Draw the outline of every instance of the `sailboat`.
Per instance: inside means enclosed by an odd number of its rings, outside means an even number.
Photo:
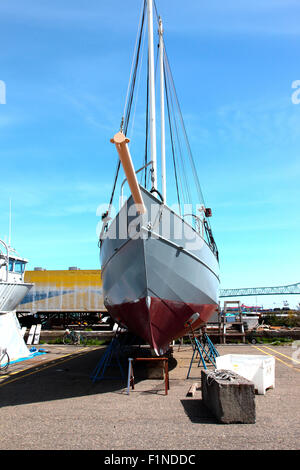
[[[209,221],[212,212],[204,203],[181,112],[179,122],[182,126],[189,161],[195,182],[193,186],[198,192],[199,200],[196,207],[190,208],[187,214],[179,195],[184,192],[183,174],[176,164],[182,155],[182,145],[175,145],[175,140],[178,135],[178,126],[171,116],[171,108],[180,109],[165,47],[163,24],[153,0],[145,0],[143,4],[135,51],[126,109],[122,118],[120,129],[110,141],[115,145],[119,157],[110,201],[107,210],[102,216],[103,223],[99,241],[104,303],[109,313],[120,326],[124,326],[151,346],[157,356],[164,354],[174,339],[181,337],[191,328],[196,329],[206,323],[216,310],[218,305],[219,273],[218,252]],[[144,165],[136,171],[131,156],[131,147],[127,132],[145,29],[147,16],[148,46],[146,108],[145,157]],[[154,13],[157,17],[159,54],[156,64],[159,65],[160,87],[161,174],[159,179],[157,156],[157,144],[154,42]],[[170,181],[167,173],[166,156],[165,107],[167,111],[170,131],[170,152],[174,166],[175,184]],[[125,178],[121,186],[121,204],[116,216],[112,218],[113,201],[121,165],[124,171]],[[167,188],[176,188],[178,198],[177,211],[167,203]],[[124,202],[123,187],[127,182],[131,193]],[[143,184],[138,182],[138,174],[145,176]],[[147,137],[150,130],[150,143]]]

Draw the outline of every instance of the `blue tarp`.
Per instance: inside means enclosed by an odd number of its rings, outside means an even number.
[[[33,357],[45,354],[47,354],[47,351],[39,350],[35,351],[37,352],[32,352],[29,356],[17,359],[17,360],[10,361],[9,364],[13,364],[16,363],[30,359],[34,358]],[[7,364],[2,364],[2,366],[6,365]]]

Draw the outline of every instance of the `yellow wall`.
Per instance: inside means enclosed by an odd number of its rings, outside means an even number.
[[[41,285],[44,284],[50,284],[58,286],[70,287],[71,288],[75,286],[95,286],[102,287],[101,274],[101,270],[47,270],[45,271],[25,271],[25,282],[34,283]]]
[[[40,311],[50,312],[53,311],[78,311],[82,312],[87,311],[93,311],[97,312],[105,310],[103,302],[101,274],[101,270],[55,270],[51,271],[27,271],[25,274],[25,282],[34,283],[33,287],[18,307],[18,311],[29,311],[33,313]]]

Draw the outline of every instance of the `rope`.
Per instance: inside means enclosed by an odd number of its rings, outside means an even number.
[[[209,387],[215,379],[223,380],[227,380],[231,382],[235,380],[236,379],[236,375],[234,372],[227,370],[214,370],[216,371],[211,371],[207,376],[207,383]]]

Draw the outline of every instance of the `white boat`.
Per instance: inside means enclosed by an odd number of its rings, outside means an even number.
[[[19,256],[14,249],[10,247],[2,240],[0,240],[0,314],[6,313],[15,310],[19,304],[34,284],[25,283],[24,280],[25,267],[28,261],[28,260]]]
[[[248,330],[251,330],[257,327],[259,323],[259,321],[261,314],[262,313],[258,312],[245,311],[243,312],[242,313],[242,319],[244,323],[246,323]]]
[[[0,240],[0,350],[6,349],[11,361],[19,360],[21,358],[25,358],[29,356],[29,351],[25,344],[19,323],[16,314],[16,308],[34,284],[24,282],[25,267],[28,260],[18,255],[16,251],[5,243],[3,240]]]

